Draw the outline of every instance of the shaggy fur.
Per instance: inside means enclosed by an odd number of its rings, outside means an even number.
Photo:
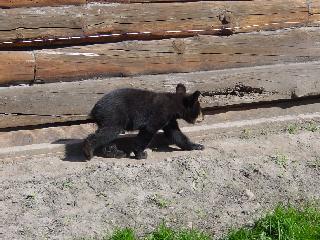
[[[176,88],[176,93],[159,93],[150,91],[128,88],[115,90],[107,94],[98,101],[91,112],[91,116],[98,125],[98,129],[95,133],[88,136],[84,143],[83,149],[85,156],[89,159],[92,159],[94,150],[102,146],[108,146],[123,131],[139,130],[132,150],[138,160],[147,157],[145,150],[152,139],[159,129],[163,129],[166,136],[172,140],[179,147],[184,150],[200,150],[204,149],[203,145],[192,143],[181,131],[178,126],[177,119],[183,119],[189,123],[195,123],[199,116],[203,117],[198,99],[201,92],[197,91],[192,94],[186,94],[186,87],[182,84],[178,84]]]

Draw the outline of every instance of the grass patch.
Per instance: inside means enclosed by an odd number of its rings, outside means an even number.
[[[298,133],[299,130],[304,130],[312,132],[318,132],[320,129],[319,123],[312,121],[302,124],[294,123],[288,125],[285,130],[290,134],[294,134]]]
[[[144,240],[210,240],[214,239],[207,234],[195,229],[193,229],[173,230],[172,228],[168,227],[164,224],[161,224],[157,229],[148,235],[144,237],[140,238],[137,237],[132,229],[127,228],[120,230],[116,230],[113,234],[112,236],[103,238],[105,240],[139,240],[137,239]]]
[[[227,240],[315,240],[320,239],[320,213],[318,208],[309,207],[302,209],[297,209],[292,207],[288,207],[278,206],[272,214],[268,214],[268,215],[257,222],[254,227],[249,229],[244,228],[232,232],[224,239]]]
[[[243,228],[231,231],[223,238],[221,240],[320,240],[320,214],[319,207],[310,206],[302,208],[287,207],[280,205],[271,213],[257,221],[253,227]],[[104,240],[213,240],[213,237],[206,233],[196,229],[189,229],[175,230],[162,223],[158,228],[151,233],[143,237],[137,237],[133,229],[128,228],[117,230],[110,236],[103,237]]]
[[[167,208],[169,204],[169,201],[161,196],[157,194],[154,195],[149,197],[150,201],[154,203],[154,204],[160,208]]]
[[[106,237],[102,239],[104,240],[135,240],[137,239],[133,230],[129,228],[124,228],[126,229],[119,229],[115,231],[111,237]]]
[[[320,130],[320,129],[319,125],[315,122],[311,121],[313,122],[306,123],[308,124],[304,127],[307,131],[316,132]]]
[[[290,134],[296,134],[300,128],[297,124],[289,124],[286,129],[286,131]]]
[[[246,128],[242,130],[240,134],[240,139],[250,139],[252,136],[251,130]]]
[[[285,167],[288,161],[289,161],[289,157],[282,153],[278,152],[275,156],[271,156],[271,159],[278,165],[282,167]]]
[[[198,230],[193,229],[189,229],[181,230],[176,231],[171,228],[167,227],[165,224],[161,224],[155,231],[145,238],[143,239],[148,240],[211,240],[212,238],[208,235]]]

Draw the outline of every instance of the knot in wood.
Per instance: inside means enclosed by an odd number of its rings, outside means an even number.
[[[172,42],[172,46],[174,50],[177,54],[182,54],[184,53],[186,48],[185,44],[183,40],[175,40]]]
[[[224,12],[218,15],[218,17],[219,21],[224,25],[231,23],[231,14],[227,12]]]

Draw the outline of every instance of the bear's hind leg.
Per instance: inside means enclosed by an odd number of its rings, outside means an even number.
[[[120,132],[121,132],[122,128],[118,127],[104,127],[102,128],[98,128],[98,130],[94,133],[89,135],[84,142],[83,146],[83,150],[84,154],[89,161],[93,156],[94,150],[102,146],[106,146],[115,139],[116,139]]]
[[[145,159],[147,158],[147,154],[144,150],[146,149],[153,138],[157,131],[158,130],[148,130],[145,128],[142,129],[141,128],[135,140],[134,148],[133,150],[136,159]]]
[[[121,158],[125,157],[130,156],[130,152],[128,152],[128,153],[118,149],[117,145],[116,144],[113,144],[105,146],[102,149],[102,156],[108,158]]]

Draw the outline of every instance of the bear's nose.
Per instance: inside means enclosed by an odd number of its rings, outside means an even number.
[[[202,122],[204,120],[204,116],[202,112],[201,111],[197,118],[195,122],[198,123]]]

